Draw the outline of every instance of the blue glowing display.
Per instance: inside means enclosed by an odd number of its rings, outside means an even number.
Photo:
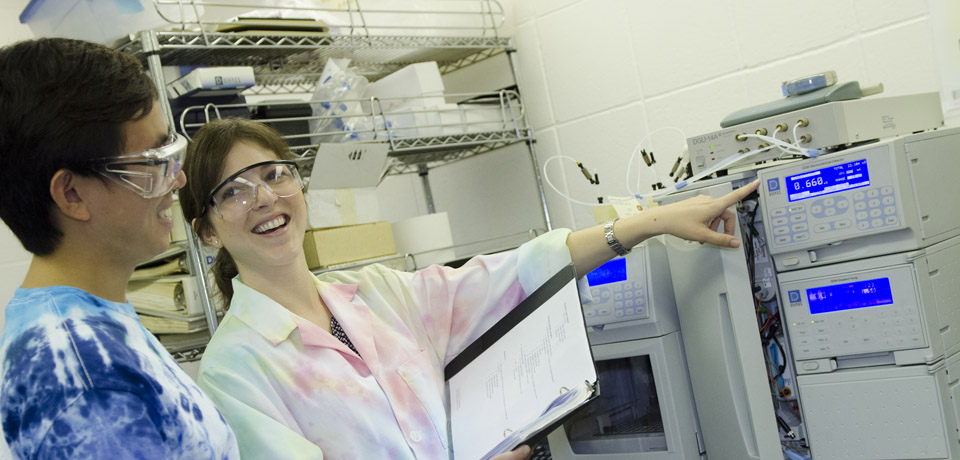
[[[870,186],[868,166],[866,159],[860,160],[803,173],[785,178],[788,200],[791,202],[862,187]]]
[[[832,312],[892,304],[893,300],[889,279],[884,278],[806,289],[806,294],[811,315],[815,314]]]
[[[590,272],[586,275],[589,286],[596,286],[627,280],[626,260],[623,258],[618,258],[610,261]]]

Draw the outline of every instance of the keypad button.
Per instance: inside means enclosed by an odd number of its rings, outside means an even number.
[[[772,217],[776,217],[785,216],[786,214],[786,208],[778,208],[771,211],[771,215]]]
[[[814,226],[814,230],[815,232],[820,233],[828,231],[831,229],[831,225],[827,223],[822,223]]]
[[[859,201],[854,204],[854,209],[860,211],[858,210],[863,210],[867,208],[866,203]]]
[[[624,316],[624,311],[622,310],[617,310],[615,313],[615,317],[620,318]]]
[[[870,213],[870,217],[875,218],[880,217],[883,213],[881,209],[871,209],[869,215]]]
[[[872,208],[875,208],[880,206],[880,200],[878,199],[870,199],[868,202],[868,206]]]
[[[597,316],[597,314],[595,310],[593,309],[588,309],[586,310],[585,311],[585,317],[588,318],[592,318]]]
[[[823,211],[823,207],[820,205],[816,204],[811,206],[811,213],[816,214],[818,214],[822,212]]]
[[[892,205],[894,202],[894,198],[891,196],[884,196],[881,200],[881,202],[885,205]]]
[[[625,291],[623,294],[624,298],[627,299],[632,299],[633,295],[634,295],[632,291]]]
[[[635,311],[635,309],[633,308],[627,308],[626,311],[625,311],[628,316],[630,316],[634,315]]]
[[[882,194],[885,195],[891,195],[893,192],[893,188],[890,186],[885,186],[880,189]]]
[[[898,223],[898,219],[895,215],[893,216],[887,216],[884,221],[887,225],[894,225]]]
[[[781,227],[775,227],[773,231],[774,236],[775,235],[784,235],[789,233],[791,228],[784,226]]]
[[[623,300],[623,294],[618,292],[619,293],[615,293],[613,298],[614,298],[615,301]]]
[[[870,225],[868,221],[861,221],[857,223],[857,228],[861,230],[864,230],[869,229]]]
[[[846,200],[848,199],[842,198],[838,200],[837,205],[836,205],[838,209],[843,210],[848,209],[849,207],[849,201]]]
[[[834,208],[827,208],[825,211],[825,215],[829,217],[832,216],[836,215],[837,210]]]
[[[868,215],[869,214],[865,211],[860,211],[855,214],[857,220],[862,220],[867,219]]]
[[[789,235],[783,235],[785,236],[781,236],[775,237],[774,242],[777,244],[786,244],[790,243],[791,239]]]
[[[602,293],[601,297],[604,299],[609,299],[611,296],[611,292],[608,290],[604,290]]]
[[[623,286],[619,284],[615,284],[612,286],[612,290],[615,292],[617,292],[622,291],[623,287]]]
[[[625,300],[624,305],[625,307],[629,308],[634,306],[634,302],[631,298],[631,300]]]
[[[793,240],[798,242],[803,241],[809,240],[810,235],[808,234],[810,233],[800,233],[795,235],[794,234]]]
[[[800,213],[805,211],[805,206],[801,205],[796,205],[788,208],[789,213]]]
[[[888,215],[892,215],[896,214],[896,208],[892,206],[888,206],[883,209],[883,214]]]
[[[793,222],[798,222],[805,221],[807,217],[806,214],[795,214],[790,216],[790,221]]]
[[[795,232],[799,232],[808,230],[808,225],[805,223],[797,223],[792,225],[791,229]]]
[[[785,225],[788,223],[788,219],[785,217],[777,217],[779,218],[774,218],[772,224],[775,226],[781,225]]]
[[[824,199],[823,203],[825,207],[830,207],[835,205],[835,200],[833,197],[829,197],[829,198]]]
[[[879,190],[875,189],[872,189],[867,191],[867,197],[869,198],[873,198],[878,197],[880,193]]]
[[[878,227],[882,226],[884,222],[883,220],[878,218],[879,219],[873,219],[871,222],[871,226],[874,227]]]
[[[845,219],[843,220],[839,220],[834,223],[834,227],[837,229],[844,229],[849,228],[852,224],[850,220]]]
[[[600,289],[596,288],[592,288],[591,291],[591,295],[595,296],[596,297],[600,296]]]
[[[601,315],[608,315],[611,313],[611,309],[606,307],[603,307],[598,309],[598,314]],[[621,303],[615,303],[615,307],[617,308],[621,308],[623,307]]]
[[[856,200],[861,200],[865,198],[865,193],[861,191],[860,191],[853,193],[853,198]]]

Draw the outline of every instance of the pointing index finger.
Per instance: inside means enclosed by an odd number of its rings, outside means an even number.
[[[757,189],[760,184],[760,180],[758,179],[718,199],[722,203],[724,208],[727,208],[735,204]]]

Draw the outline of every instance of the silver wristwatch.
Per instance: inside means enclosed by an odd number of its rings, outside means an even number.
[[[629,254],[631,250],[624,247],[615,236],[613,228],[614,224],[620,218],[618,217],[605,223],[603,228],[604,230],[604,236],[609,247],[619,256],[623,256]]]

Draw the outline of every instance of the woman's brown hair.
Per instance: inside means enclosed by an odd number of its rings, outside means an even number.
[[[209,193],[219,185],[227,155],[236,143],[243,141],[257,145],[274,152],[280,160],[292,160],[294,157],[284,139],[277,131],[266,125],[242,118],[229,118],[211,121],[205,124],[195,133],[186,153],[183,168],[186,178],[186,184],[179,192],[180,203],[185,219],[192,224],[193,229],[203,240],[203,235],[211,230]],[[226,248],[220,247],[212,268],[215,280],[227,307],[233,295],[232,280],[238,273],[236,265]]]

